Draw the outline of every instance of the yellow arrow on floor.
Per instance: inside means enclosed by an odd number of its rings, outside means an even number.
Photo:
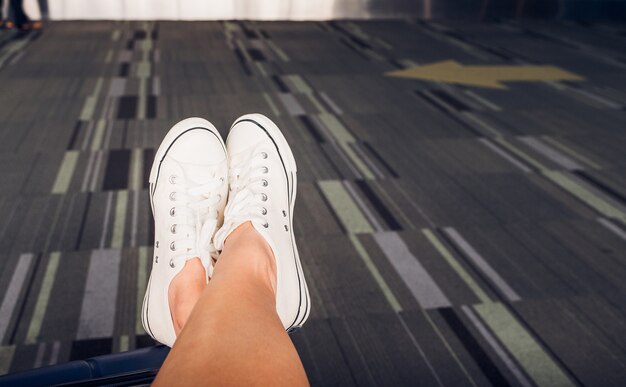
[[[434,81],[497,89],[508,89],[500,82],[523,81],[558,81],[562,80],[577,81],[584,81],[583,77],[554,66],[544,65],[471,65],[465,66],[453,60],[449,60],[386,73],[386,76]]]

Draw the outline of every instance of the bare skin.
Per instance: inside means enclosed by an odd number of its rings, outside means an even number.
[[[272,250],[261,235],[248,222],[241,225],[228,237],[210,282],[203,289],[190,313],[189,306],[200,287],[197,279],[204,276],[204,269],[198,259],[190,260],[170,285],[169,296],[174,324],[182,328],[175,344],[158,374],[154,385],[268,385],[305,386],[309,383],[296,350],[284,329],[276,312],[275,298],[276,284],[276,266]]]
[[[173,322],[176,335],[178,336],[200,296],[206,287],[205,270],[200,259],[196,257],[186,262],[184,267],[172,281],[169,288],[168,295],[168,299]]]

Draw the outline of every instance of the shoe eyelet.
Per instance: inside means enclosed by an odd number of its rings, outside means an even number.
[[[168,179],[171,184],[176,184],[176,182],[177,176],[175,175],[171,175],[170,174],[169,179]]]
[[[267,159],[268,158],[268,154],[265,152],[261,152],[261,155],[263,159]]]
[[[175,264],[172,258],[169,262],[169,266],[172,268],[175,268]]]
[[[157,249],[159,246],[159,241],[156,241],[155,246]]]
[[[169,212],[169,213],[172,217],[175,216],[175,207],[172,207]]]
[[[171,225],[170,230],[172,234],[176,234],[176,224],[172,224],[174,225]]]
[[[266,208],[262,208],[262,212],[261,210],[262,215],[266,215],[267,214],[267,210]]]
[[[156,256],[155,257],[155,263],[158,263],[158,258],[160,257]]]
[[[264,179],[262,181],[262,185],[265,187],[269,186],[268,185],[268,181]]]
[[[263,173],[266,174],[267,174],[269,170],[268,167],[264,166],[262,169]]]
[[[285,210],[283,210],[282,213],[284,217],[287,217],[287,214]]]
[[[223,200],[222,199],[222,195],[221,194],[217,194],[218,200],[219,201]]]
[[[267,201],[267,195],[264,193],[262,193],[262,201]]]
[[[263,224],[264,229],[265,228],[268,228],[269,226],[269,225],[267,222]]]
[[[224,183],[225,180],[224,177],[220,177],[220,182],[223,183]]]
[[[284,228],[287,233],[289,230],[287,225],[284,225]]]
[[[169,196],[170,201],[176,201],[176,192],[171,192]]]
[[[170,250],[172,251],[176,251],[176,249],[175,242],[171,242],[170,246]]]

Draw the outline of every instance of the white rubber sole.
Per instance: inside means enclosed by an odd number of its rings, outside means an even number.
[[[283,134],[276,124],[262,114],[254,113],[239,117],[231,127],[241,121],[248,120],[255,122],[266,130],[275,142],[280,150],[280,154],[287,169],[287,174],[291,181],[290,226],[292,242],[294,247],[296,258],[295,262],[299,278],[300,290],[300,308],[292,324],[286,331],[291,332],[297,330],[307,319],[309,315],[311,306],[310,297],[299,255],[293,230],[293,215],[295,204],[297,189],[297,167],[294,155]]]

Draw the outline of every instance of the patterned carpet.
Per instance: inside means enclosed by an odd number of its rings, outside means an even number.
[[[371,385],[624,386],[626,379],[626,26],[531,22],[478,23],[399,21],[342,22],[321,23],[255,22],[51,22],[43,32],[22,36],[0,31],[0,291],[0,374],[151,345],[153,341],[142,330],[139,312],[152,258],[152,224],[147,193],[148,174],[155,149],[168,129],[180,119],[196,115],[210,119],[224,135],[235,117],[248,112],[262,112],[277,121],[294,150],[299,168],[299,190],[294,223],[313,303],[309,323],[292,336],[313,385]],[[503,90],[385,77],[385,72],[452,59],[464,64],[551,64],[584,77],[586,81],[509,82]]]

